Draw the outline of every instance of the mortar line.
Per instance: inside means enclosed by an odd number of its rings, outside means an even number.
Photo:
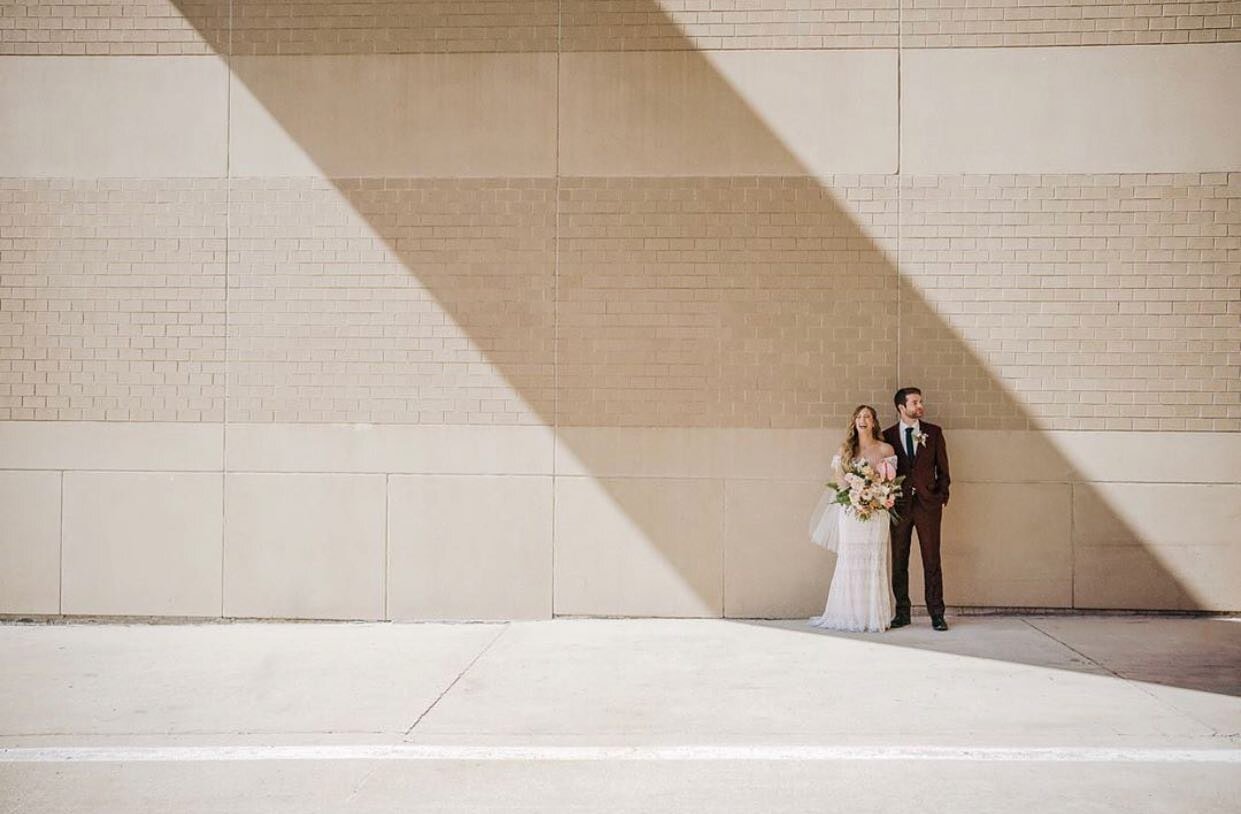
[[[453,680],[404,732],[406,737],[412,734],[415,729],[421,722],[456,685],[465,675],[491,648],[504,634],[510,628],[510,623],[504,623],[496,636],[491,639],[488,643],[465,667]]]
[[[556,557],[557,543],[556,528],[557,506],[556,501],[558,468],[560,395],[559,374],[559,349],[560,345],[559,316],[560,301],[559,294],[561,222],[560,121],[561,117],[560,98],[563,28],[563,0],[557,1],[556,94],[555,98],[554,197],[553,250],[553,397],[552,414],[551,487],[549,528],[551,574],[549,582],[550,599],[549,614],[552,619],[556,616]]]

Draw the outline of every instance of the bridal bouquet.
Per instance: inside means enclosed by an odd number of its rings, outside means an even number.
[[[844,506],[845,510],[861,521],[869,520],[876,512],[887,511],[895,518],[895,514],[892,510],[900,494],[904,476],[898,477],[894,466],[886,460],[875,467],[869,461],[860,458],[843,469],[843,480],[847,486],[843,487],[832,483],[836,490],[836,503]]]

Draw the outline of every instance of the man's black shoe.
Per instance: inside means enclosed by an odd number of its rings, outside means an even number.
[[[948,626],[945,620],[942,616],[934,616],[932,619],[932,626],[935,631],[948,631]]]
[[[911,624],[911,619],[907,616],[898,615],[891,620],[890,628],[897,628],[907,626]]]

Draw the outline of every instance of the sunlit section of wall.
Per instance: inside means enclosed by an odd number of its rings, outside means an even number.
[[[1013,23],[1016,14],[1058,14],[998,3],[985,32],[959,23],[952,0],[759,1],[712,10],[700,3],[444,2],[219,1],[170,5],[92,4],[89,38],[75,22],[84,3],[13,4],[0,37],[0,95],[14,113],[0,124],[0,508],[17,516],[0,536],[0,612],[295,616],[311,618],[537,618],[560,614],[796,616],[820,610],[833,559],[806,542],[804,525],[851,407],[872,402],[890,422],[894,387],[918,383],[952,444],[955,485],[944,533],[949,604],[1237,610],[1241,604],[1236,533],[1238,405],[1238,170],[1233,141],[1236,45],[1030,49],[979,47],[1048,44]],[[1097,28],[1109,43],[1228,37],[1219,19],[1182,19],[1171,2],[1125,4],[1126,24]],[[1064,22],[1055,31],[1093,43],[1085,23]],[[174,520],[196,529],[167,546]]]

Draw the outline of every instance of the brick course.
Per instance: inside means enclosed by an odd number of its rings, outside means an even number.
[[[0,55],[82,56],[95,55],[206,55],[226,52],[229,0],[101,0],[6,0],[0,11]]]
[[[662,0],[564,0],[562,7],[563,32],[562,49],[569,51],[788,49],[896,48],[898,31],[898,0]]]
[[[1201,174],[936,176],[902,178],[901,268],[911,294],[903,299],[901,356],[904,370],[935,386],[937,400],[952,426],[990,428],[1037,426],[1060,429],[1159,430],[1236,430],[1241,427],[1241,174]],[[1020,411],[1005,390],[1026,406]]]
[[[226,190],[223,180],[26,180],[0,179],[0,420],[220,421],[224,405],[224,273]]]
[[[806,427],[837,426],[858,402],[884,400],[895,376],[896,273],[882,249],[895,235],[896,189],[894,177],[838,177],[829,179],[826,186],[807,178],[562,179],[559,301],[559,422],[565,425]]]
[[[453,424],[534,424],[550,419],[553,381],[554,180],[293,179],[241,179],[234,182],[230,240],[230,421],[375,422]]]
[[[1241,1],[1229,0],[1218,2],[1197,2],[1193,0],[1129,0],[1122,2],[1067,0],[902,0],[901,45],[910,48],[1165,44],[1241,41]]]
[[[901,0],[849,0],[524,0],[510,4],[487,0],[375,0],[365,3],[318,0],[232,0],[221,0],[13,0],[0,9],[0,55],[174,55],[179,54],[294,55],[556,51],[793,49],[970,47],[1165,44],[1241,41],[1241,0],[1133,0],[1129,2],[1086,2],[1079,0]]]

